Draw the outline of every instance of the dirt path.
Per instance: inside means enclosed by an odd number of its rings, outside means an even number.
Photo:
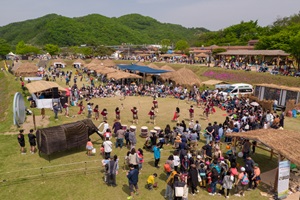
[[[31,129],[34,129],[33,118],[32,114],[31,116],[27,116],[26,119],[25,123],[17,130],[22,129],[24,129],[24,133],[29,133],[30,128]],[[36,127],[38,128],[47,127],[49,123],[49,120],[50,116],[45,116],[44,120],[43,118],[42,120],[42,116],[35,116],[36,123]],[[18,131],[15,131],[11,132],[5,132],[4,135],[11,135],[18,134]]]

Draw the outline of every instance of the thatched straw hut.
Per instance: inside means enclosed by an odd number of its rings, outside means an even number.
[[[147,66],[154,69],[160,69],[158,66],[153,63],[151,63]]]
[[[83,67],[84,67],[85,63],[86,62],[81,59],[76,59],[73,63],[72,65],[75,67],[80,67],[78,68]]]
[[[37,76],[38,70],[38,68],[35,64],[31,63],[27,63],[29,62],[25,63],[24,63],[20,65],[19,66],[14,72],[15,77],[16,76],[29,77],[33,77]]]
[[[181,85],[188,85],[192,86],[193,85],[198,85],[198,87],[201,83],[201,82],[198,76],[191,70],[185,67],[180,69],[179,69],[176,74],[176,75],[178,74],[179,76],[175,76],[173,79],[174,82]]]
[[[54,63],[61,63],[65,65],[66,65],[66,64],[63,59],[58,58],[58,59],[51,60],[50,63],[52,65],[54,65]]]
[[[292,162],[297,165],[300,166],[300,150],[299,146],[300,142],[300,133],[296,131],[291,130],[269,129],[258,129],[260,130],[255,130],[246,132],[236,133],[231,133],[227,135],[232,137],[236,136],[241,137],[248,139],[257,141],[272,149],[277,153],[278,153]]]
[[[99,68],[95,69],[95,70],[97,74],[101,74],[105,75],[110,73],[114,73],[118,71],[119,70],[107,67],[103,67]]]
[[[171,71],[171,72],[175,71],[173,68],[168,65],[165,65],[163,66],[159,69],[166,70]]]
[[[129,78],[136,79],[142,79],[142,77],[138,75],[126,72],[120,70],[116,71],[117,72],[107,74],[107,78],[110,79],[120,80],[121,79],[131,79]]]
[[[135,64],[141,66],[145,66],[147,65],[143,62],[140,61]]]
[[[117,65],[113,62],[113,61],[109,59],[104,59],[106,60],[102,60],[103,65],[109,67],[113,67]]]

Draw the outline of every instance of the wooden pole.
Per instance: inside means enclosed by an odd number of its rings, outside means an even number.
[[[277,193],[278,187],[278,183],[279,169],[279,164],[281,160],[281,156],[282,155],[278,154],[278,167],[276,168],[276,172],[274,184],[274,192]]]
[[[33,118],[34,130],[36,130],[36,126],[35,113],[33,111]]]

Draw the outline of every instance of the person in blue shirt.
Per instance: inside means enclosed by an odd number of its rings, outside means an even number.
[[[138,178],[139,172],[137,168],[136,170],[132,164],[129,165],[130,170],[127,174],[128,181],[129,183],[130,195],[127,199],[133,199],[134,191],[137,196],[138,194]]]
[[[161,155],[160,154],[160,143],[156,144],[158,145],[154,145],[152,150],[153,150],[155,162],[155,167],[158,168],[159,168],[158,164],[160,160]]]

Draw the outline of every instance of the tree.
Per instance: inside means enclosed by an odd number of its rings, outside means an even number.
[[[60,52],[60,48],[56,45],[52,44],[46,44],[44,48],[44,50],[46,50],[52,57],[52,55],[56,55]]]
[[[300,70],[300,32],[295,36],[291,37],[290,42],[290,47],[288,52],[295,57],[298,67],[298,70]]]
[[[2,56],[6,55],[10,52],[11,48],[10,46],[5,39],[0,38],[0,56]]]
[[[166,53],[168,50],[171,44],[171,41],[168,39],[163,39],[161,42],[162,49],[161,50],[162,53]]]
[[[38,54],[40,53],[40,49],[34,46],[30,45],[26,45],[24,41],[23,40],[19,42],[16,47],[16,53],[22,55],[34,54]]]
[[[183,53],[186,52],[186,51],[189,47],[189,45],[187,41],[183,40],[180,40],[176,43],[175,48],[176,50],[180,50],[182,54]]]

